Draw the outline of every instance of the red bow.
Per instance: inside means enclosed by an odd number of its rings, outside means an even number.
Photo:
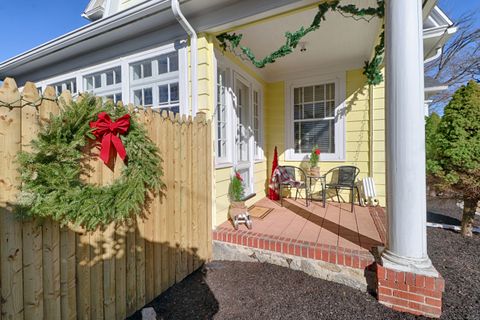
[[[96,129],[92,132],[99,141],[101,138],[101,148],[100,157],[106,165],[110,162],[111,146],[113,143],[113,155],[117,152],[121,159],[125,161],[126,155],[126,151],[122,142],[118,135],[126,133],[130,126],[130,115],[126,114],[118,119],[114,122],[112,122],[110,116],[105,112],[98,113],[98,120],[90,123],[90,127]]]

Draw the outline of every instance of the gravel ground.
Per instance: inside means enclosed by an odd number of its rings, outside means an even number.
[[[257,319],[265,320],[276,319],[418,319],[413,316],[396,312],[381,305],[370,295],[343,285],[310,277],[304,273],[269,264],[214,261],[157,297],[149,306],[155,307],[159,319]],[[480,236],[475,236],[471,239],[464,239],[458,234],[452,231],[428,228],[429,253],[434,264],[446,280],[446,292],[444,296],[444,312],[441,319],[480,319],[480,260],[478,252],[480,245]],[[142,319],[139,312],[130,319]]]

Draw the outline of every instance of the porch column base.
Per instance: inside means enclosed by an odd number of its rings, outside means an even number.
[[[402,271],[409,268],[402,265],[397,265],[394,269],[391,262],[388,262],[384,259],[383,265],[377,264],[377,299],[382,304],[397,311],[403,312],[435,318],[440,318],[442,310],[442,299],[445,283],[441,275],[437,272],[433,266],[426,269],[417,269],[418,271]]]
[[[406,257],[398,255],[387,249],[382,252],[382,265],[386,268],[404,272],[411,272],[417,274],[421,274],[426,276],[437,277],[439,274],[433,266],[431,261],[428,256],[424,258],[416,258]]]

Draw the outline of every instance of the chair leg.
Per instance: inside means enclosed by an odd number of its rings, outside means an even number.
[[[353,187],[351,190],[351,212],[353,212],[354,208],[354,197],[355,195]]]
[[[361,198],[359,188],[357,185],[356,188],[358,197],[359,205],[361,206],[362,205],[361,202]]]
[[[337,199],[337,200],[340,204],[339,192],[338,194],[338,188],[335,188]]]
[[[299,190],[297,187],[296,190],[295,201],[297,201]]]

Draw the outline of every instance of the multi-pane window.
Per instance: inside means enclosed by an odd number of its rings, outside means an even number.
[[[215,143],[216,151],[216,156],[219,162],[227,162],[227,115],[226,92],[226,85],[225,80],[226,72],[219,69],[217,75],[217,90],[216,117],[216,145]]]
[[[112,100],[115,103],[122,100],[122,94],[121,81],[122,83],[121,67],[114,68],[103,71],[97,73],[84,76],[84,86],[85,90],[97,96]]]
[[[260,100],[260,96],[258,91],[254,90],[253,93],[253,126],[254,142],[255,158],[258,159],[262,157],[261,150],[262,152],[261,145],[261,128],[260,124],[261,119]]]
[[[335,153],[335,92],[335,83],[324,84],[293,88],[294,102],[293,119],[294,125],[294,143],[295,153],[310,153],[313,147],[318,145],[322,153]]]
[[[135,63],[130,65],[131,77],[131,92],[134,104],[138,106],[148,106],[155,109],[168,110],[178,113],[180,104],[179,79],[179,67],[178,54],[176,51],[147,60]]]
[[[64,91],[67,90],[69,90],[71,94],[75,94],[77,93],[77,89],[76,80],[74,77],[73,79],[69,79],[64,81],[53,84],[52,85],[55,89],[56,94],[59,95]]]

